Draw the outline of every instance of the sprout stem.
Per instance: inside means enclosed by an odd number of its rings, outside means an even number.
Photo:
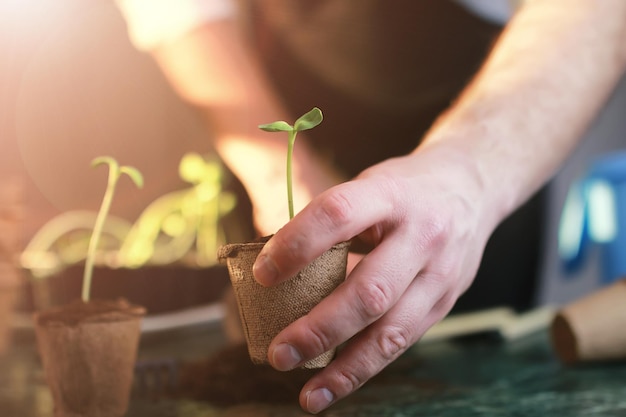
[[[287,164],[286,168],[287,172],[287,192],[288,196],[289,216],[289,220],[293,219],[294,215],[293,187],[292,174],[292,166],[293,152],[295,140],[297,134],[297,130],[293,130],[288,133],[288,145]]]
[[[96,166],[104,163],[109,165],[109,172],[106,190],[97,216],[89,242],[85,263],[81,298],[86,304],[90,298],[91,285],[95,260],[99,242],[111,205],[116,185],[119,179],[122,174],[127,174],[140,189],[143,185],[143,178],[140,172],[135,168],[128,166],[120,166],[112,157],[100,157],[92,160],[92,166]]]
[[[94,265],[96,253],[100,238],[112,201],[116,184],[119,177],[119,167],[115,164],[111,164],[109,171],[109,176],[106,190],[94,226],[92,234],[90,238],[83,277],[82,298],[83,302],[88,302],[90,297],[91,285]]]

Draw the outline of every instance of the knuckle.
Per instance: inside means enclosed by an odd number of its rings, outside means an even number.
[[[386,362],[390,362],[396,358],[410,347],[411,342],[411,333],[405,326],[385,326],[376,339],[377,348],[381,356]]]
[[[364,285],[358,285],[355,290],[356,292],[357,310],[362,318],[368,322],[378,318],[388,311],[391,305],[391,301],[390,290],[389,290],[379,282],[371,282]]]
[[[338,378],[337,382],[339,386],[339,391],[343,394],[341,395],[346,395],[356,390],[364,384],[367,380],[367,378],[350,368],[343,368],[338,371]]]
[[[436,319],[441,319],[447,315],[452,309],[458,298],[458,295],[455,295],[454,291],[446,291],[443,295],[435,304],[431,310],[436,314]]]
[[[436,268],[435,268],[423,273],[420,277],[423,281],[428,282],[432,285],[432,291],[438,290],[440,293],[446,290],[447,286],[457,277],[458,263],[457,259],[451,259],[450,257],[440,256],[437,260]]]
[[[306,250],[305,246],[306,242],[301,239],[297,236],[284,237],[283,235],[276,234],[270,241],[272,246],[271,247],[274,254],[280,251],[280,257],[275,256],[274,260],[281,270],[284,269],[288,269],[288,266],[299,263],[303,261],[302,257]]]
[[[326,227],[332,230],[340,228],[350,222],[352,210],[352,205],[349,198],[341,191],[335,191],[337,192],[328,193],[324,196],[318,209],[318,216]]]
[[[332,338],[328,331],[322,328],[316,327],[310,327],[309,330],[309,335],[307,341],[308,346],[312,347],[313,354],[316,356],[321,354],[329,350],[333,347],[331,342]]]
[[[424,246],[432,248],[439,248],[446,244],[450,234],[451,224],[448,218],[442,214],[435,212],[429,219],[427,222],[420,224],[420,229],[419,234],[424,242]]]

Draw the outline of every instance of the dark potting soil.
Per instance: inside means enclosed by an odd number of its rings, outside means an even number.
[[[245,343],[225,348],[208,358],[195,362],[186,363],[181,368],[178,393],[178,397],[208,402],[217,406],[229,406],[248,403],[297,403],[300,390],[306,381],[315,374],[315,370],[298,369],[288,372],[280,372],[267,365],[256,365],[251,362]]]
[[[57,322],[72,326],[85,322],[113,321],[125,319],[131,317],[141,316],[145,314],[145,308],[130,303],[122,298],[114,300],[91,300],[86,303],[80,299],[71,302],[67,304],[49,309],[35,314],[35,318],[38,324],[42,325]]]
[[[231,286],[226,265],[216,265],[205,268],[174,264],[159,266],[146,265],[140,268],[111,268],[100,266],[94,269],[94,279],[91,290],[92,299],[113,300],[121,296],[139,305],[144,306],[151,315],[177,312],[184,309],[210,304],[218,301],[224,290]],[[74,301],[81,292],[84,268],[81,263],[69,267],[55,275],[48,278],[45,287],[39,287],[41,281],[29,281],[22,292],[17,307],[18,311],[31,313],[37,310],[37,300],[39,292],[44,290],[51,305],[64,305]]]
[[[228,346],[205,359],[182,364],[180,368],[178,389],[173,397],[206,402],[219,407],[225,407],[256,403],[263,404],[297,404],[300,391],[306,382],[320,370],[299,368],[288,372],[282,372],[275,370],[268,365],[256,365],[251,362],[245,343]],[[431,378],[415,378],[406,370],[423,368],[424,362],[413,355],[403,355],[374,378],[367,384],[388,387],[398,387],[415,386],[419,391],[434,394],[446,389],[446,384]]]

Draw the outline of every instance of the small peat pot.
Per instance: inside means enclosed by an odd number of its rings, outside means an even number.
[[[93,300],[86,303],[81,300],[34,314],[35,330],[39,352],[49,388],[53,397],[55,417],[122,417],[127,413],[141,329],[141,321],[146,312],[145,308],[130,304],[126,300],[120,299],[115,301]]]
[[[226,263],[238,305],[240,317],[251,360],[256,364],[266,364],[269,345],[275,336],[292,322],[305,315],[340,284],[344,281],[346,274],[347,258],[350,242],[343,242],[332,247],[290,279],[276,286],[265,287],[256,282],[253,275],[252,268],[257,256],[269,238],[267,237],[257,242],[228,244],[219,248],[218,257],[221,262]],[[325,367],[333,358],[335,353],[333,349],[303,364],[303,368],[312,369]]]

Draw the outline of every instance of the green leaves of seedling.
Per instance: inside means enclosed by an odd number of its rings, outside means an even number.
[[[142,188],[144,183],[143,177],[139,170],[133,167],[129,166],[120,166],[114,158],[106,156],[102,156],[94,159],[91,164],[92,167],[96,167],[100,165],[107,164],[109,165],[109,182],[113,181],[114,185],[118,180],[122,174],[128,175],[138,188]]]
[[[260,130],[271,132],[287,132],[289,140],[288,144],[287,163],[287,188],[289,211],[289,217],[291,220],[294,216],[292,180],[292,168],[293,148],[297,132],[312,129],[321,123],[323,119],[322,111],[319,108],[315,107],[297,119],[293,126],[284,121],[277,121],[272,123],[259,125]]]
[[[284,121],[277,121],[272,123],[259,125],[259,129],[269,132],[278,132],[283,131],[290,132],[294,130],[294,129],[291,125]]]
[[[311,129],[315,127],[321,123],[323,119],[322,111],[316,107],[297,119],[294,125],[294,130],[298,131],[302,131]]]
[[[282,131],[289,132],[297,132],[312,129],[321,123],[323,119],[323,115],[320,109],[315,106],[313,109],[297,119],[293,126],[284,121],[277,121],[272,123],[259,125],[259,129],[269,132],[278,132]]]

